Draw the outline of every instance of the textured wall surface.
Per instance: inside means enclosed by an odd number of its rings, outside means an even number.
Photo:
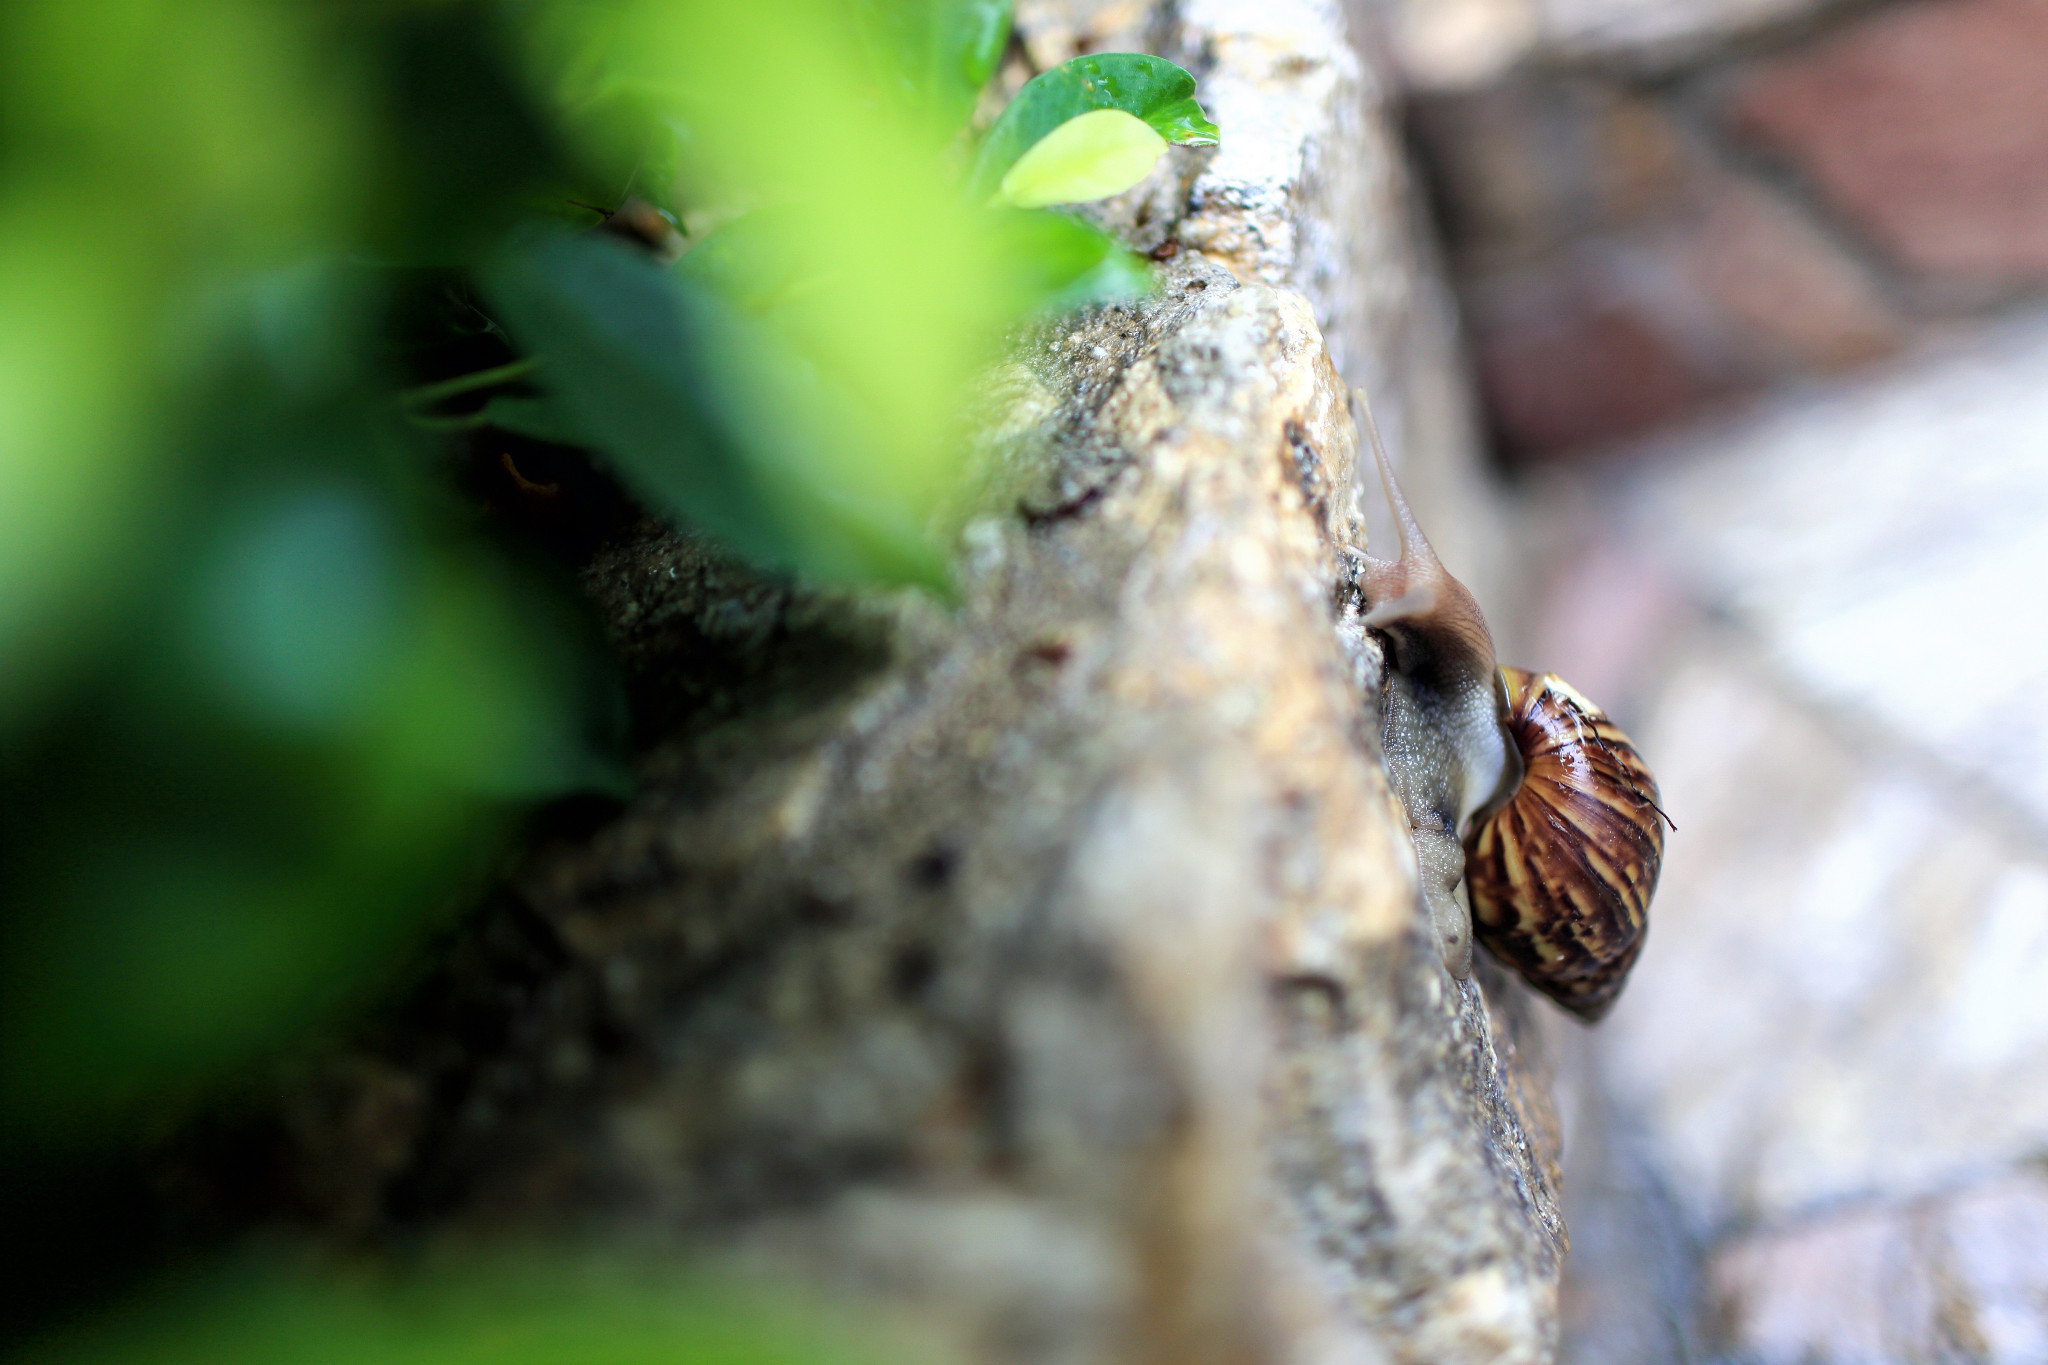
[[[1035,60],[1148,43],[1189,61],[1226,139],[1217,153],[1174,152],[1152,181],[1099,211],[1162,263],[1158,296],[1042,325],[992,378],[982,453],[987,504],[961,536],[958,603],[820,593],[758,579],[659,527],[603,552],[587,573],[659,739],[625,813],[536,849],[403,1018],[361,1047],[295,1109],[301,1197],[326,1223],[359,1233],[533,1227],[668,1238],[855,1294],[932,1339],[945,1358],[980,1361],[1541,1361],[1549,1358],[1565,1232],[1557,1212],[1558,1136],[1527,995],[1487,965],[1462,983],[1445,972],[1417,895],[1412,848],[1378,753],[1379,646],[1359,628],[1348,548],[1363,540],[1346,376],[1383,391],[1448,558],[1481,514],[1440,296],[1419,250],[1385,115],[1330,5],[1197,3],[1164,17],[1129,5],[1019,5]]]

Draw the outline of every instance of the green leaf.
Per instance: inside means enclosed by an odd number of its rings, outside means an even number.
[[[511,800],[571,789],[586,779],[576,701],[582,665],[538,585],[511,576],[484,547],[438,516],[428,458],[404,439],[378,366],[383,272],[310,262],[189,290],[194,299],[154,334],[177,340],[179,396],[158,406],[159,442],[183,476],[161,492],[122,591],[134,596],[35,727],[0,745],[9,845],[0,874],[0,1123],[27,1144],[70,1153],[125,1141],[132,1115],[173,1111],[191,1094],[355,1002],[459,886]]]
[[[1098,228],[1062,214],[1038,211],[1004,211],[992,214],[1023,310],[1045,312],[1141,297],[1157,287],[1150,264]]]
[[[862,1319],[831,1320],[793,1293],[687,1273],[667,1264],[600,1258],[545,1247],[487,1258],[449,1259],[398,1268],[317,1273],[308,1259],[228,1260],[166,1279],[147,1291],[10,1353],[22,1365],[440,1365],[846,1365],[886,1358]]]
[[[448,399],[525,378],[536,366],[530,358],[524,358],[510,363],[459,375],[449,379],[407,390],[399,396],[407,407],[422,411]]]
[[[1159,107],[1146,117],[1146,122],[1172,145],[1211,146],[1218,144],[1220,136],[1218,128],[1205,114],[1196,100],[1191,97]]]
[[[732,294],[710,299],[711,313],[759,343],[752,360],[714,356],[707,363],[747,372],[726,432],[739,450],[774,449],[774,457],[743,455],[748,468],[779,481],[769,502],[786,511],[807,497],[826,538],[841,542],[784,562],[840,563],[842,573],[885,577],[938,562],[905,527],[927,527],[959,482],[967,453],[965,402],[974,374],[998,354],[1007,314],[1000,263],[924,122],[879,93],[856,59],[846,0],[750,0],[746,5],[615,0],[566,7],[576,24],[603,27],[589,76],[565,88],[629,99],[653,119],[688,127],[687,181],[694,201],[709,206],[764,204],[797,208],[786,237],[801,295],[771,288],[769,313],[755,315]],[[680,271],[672,286],[699,299],[710,293]],[[808,539],[793,522],[776,533],[784,549]]]
[[[492,427],[537,441],[566,446],[588,446],[591,442],[583,428],[566,412],[562,404],[548,396],[498,395],[490,399],[476,415],[476,425]]]
[[[1167,146],[1165,139],[1138,118],[1119,109],[1095,110],[1066,121],[1031,147],[1011,168],[999,184],[999,198],[1014,207],[1027,208],[1091,201],[1122,192],[1144,179]]]
[[[399,531],[369,490],[344,481],[305,481],[233,517],[201,572],[194,620],[195,654],[218,694],[242,715],[268,728],[326,730],[356,719],[375,702],[377,687],[399,645],[402,627]]]
[[[981,91],[993,73],[1009,38],[1011,19],[1011,0],[859,0],[856,10],[876,80],[942,135],[951,135],[967,120]]]
[[[514,337],[539,355],[549,390],[564,417],[654,503],[761,559],[831,578],[938,583],[943,574],[913,509],[831,476],[848,464],[817,458],[827,443],[858,444],[862,427],[820,371],[765,328],[680,272],[665,271],[645,254],[602,234],[533,233],[488,268],[485,283]]]
[[[1116,109],[1140,119],[1172,145],[1214,145],[1219,135],[1194,99],[1195,78],[1176,64],[1148,54],[1102,54],[1075,58],[1028,81],[998,118],[975,155],[966,186],[971,201],[981,203],[995,195],[1008,172],[1033,146],[1065,122],[1094,110]]]

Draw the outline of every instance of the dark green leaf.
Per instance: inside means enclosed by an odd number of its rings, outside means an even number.
[[[448,399],[525,378],[534,368],[534,363],[529,357],[483,370],[461,374],[450,379],[410,389],[401,395],[401,400],[409,407],[423,411]]]
[[[590,439],[559,402],[546,395],[534,396],[496,395],[476,415],[476,426],[489,426],[538,441],[567,446],[588,446]]]
[[[573,680],[580,668],[536,584],[508,577],[484,548],[436,517],[423,454],[401,438],[372,360],[383,273],[311,264],[213,286],[175,321],[184,391],[153,435],[180,460],[178,485],[154,501],[152,531],[128,585],[134,605],[110,622],[104,652],[81,665],[41,723],[0,752],[8,843],[0,878],[0,1121],[27,1141],[68,1152],[126,1140],[125,1117],[148,1105],[157,1113],[359,997],[461,881],[508,801],[566,789],[583,780]]]
[[[786,552],[774,513],[759,482],[716,427],[712,414],[719,404],[699,359],[708,351],[703,324],[657,264],[629,246],[598,234],[535,234],[499,261],[486,277],[487,289],[514,337],[542,358],[551,390],[572,420],[635,481],[673,510],[741,546],[780,558]]]
[[[653,502],[758,558],[833,578],[939,582],[942,573],[911,511],[830,482],[816,452],[825,441],[856,441],[859,424],[843,416],[848,404],[811,365],[759,324],[682,273],[665,271],[642,252],[602,234],[534,233],[502,256],[487,273],[487,286],[514,337],[538,353],[549,391],[565,417]]]
[[[529,1250],[488,1260],[440,1261],[399,1274],[315,1274],[287,1263],[232,1261],[172,1278],[111,1312],[28,1345],[8,1358],[30,1365],[429,1365],[848,1365],[875,1357],[793,1295],[775,1297],[739,1284],[689,1277],[663,1264],[599,1259],[560,1251]]]
[[[570,158],[512,62],[510,27],[502,10],[438,5],[394,7],[368,26],[365,36],[382,48],[384,169],[390,184],[380,206],[378,228],[387,248],[408,259],[454,263],[504,229],[525,199],[570,171]]]
[[[1031,146],[1065,121],[1096,109],[1117,109],[1142,119],[1170,143],[1186,145],[1213,145],[1219,136],[1194,99],[1195,78],[1174,63],[1148,54],[1101,54],[1075,58],[1028,81],[1002,113],[978,149],[968,176],[967,193],[973,202],[984,202],[995,193],[1005,173]]]
[[[1219,139],[1219,129],[1207,117],[1196,100],[1190,97],[1163,106],[1144,116],[1145,120],[1171,144],[1197,146],[1215,145]]]
[[[375,686],[389,669],[402,631],[397,527],[367,489],[344,481],[307,481],[263,500],[259,506],[236,516],[201,572],[194,616],[195,653],[221,699],[254,722],[269,728],[325,730],[349,721],[375,703]]]

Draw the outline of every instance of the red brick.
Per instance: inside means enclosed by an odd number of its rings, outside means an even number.
[[[1418,100],[1409,109],[1409,128],[1428,167],[1451,253],[1461,267],[1491,269],[1523,263],[1554,252],[1568,239],[1676,211],[1692,169],[1677,132],[1656,104],[1610,83],[1582,78],[1519,80],[1462,95]]]
[[[1656,327],[1627,306],[1595,305],[1557,312],[1517,325],[1498,326],[1478,337],[1479,378],[1496,430],[1507,453],[1517,457],[1545,457],[1647,431],[1708,397],[1713,386]]]
[[[1839,370],[1882,355],[1898,347],[1904,325],[1865,270],[1797,210],[1758,187],[1732,178],[1717,182],[1687,248],[1688,275],[1706,305],[1718,313],[1730,334],[1722,341],[1744,370]]]
[[[1932,280],[1980,293],[2048,281],[2048,4],[2037,0],[1930,0],[1880,11],[1746,73],[1732,93],[1729,109],[1735,128],[1777,150],[1803,172],[1836,208],[1899,264]]]

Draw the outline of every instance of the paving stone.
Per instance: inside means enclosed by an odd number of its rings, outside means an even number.
[[[1652,431],[1743,390],[1867,363],[1901,346],[1910,329],[1865,270],[1795,208],[1750,179],[1701,171],[1684,197],[1692,207],[1663,223],[1573,244],[1550,258],[1466,280],[1466,295],[1481,386],[1501,445],[1513,460],[1577,457],[1594,448]]]
[[[1615,83],[1581,76],[1515,79],[1482,92],[1419,101],[1411,122],[1431,175],[1496,431],[1512,459],[1571,454],[1663,425],[1734,391],[1865,363],[1899,347],[1909,328],[1867,268],[1799,205],[1751,176],[1720,166],[1714,153],[1677,125],[1662,104]]]
[[[2048,318],[2028,317],[1925,360],[1905,363],[1828,392],[1794,397],[1706,436],[1672,439],[1644,457],[1665,464],[1635,483],[1633,513],[1713,607],[1755,631],[1774,666],[1810,696],[1882,731],[2038,828],[2048,827],[2048,713],[2037,701],[2048,672],[2048,632],[2019,625],[2039,619],[2038,584],[2048,579],[2048,466],[2038,454],[2048,442]],[[1918,673],[1876,662],[1897,656],[1902,638],[1927,666]]]
[[[1990,1360],[2015,1363],[2048,1359],[2048,1183],[2037,1168],[1964,1189],[1939,1204],[1942,1262],[1956,1297],[1968,1310],[1966,1340]]]
[[[1578,1181],[1574,1144],[1619,1150],[1707,1255],[1700,1274],[1732,1358],[1760,1362],[2040,1360],[2048,1357],[2048,1221],[2036,1162],[2048,1146],[2048,791],[2048,719],[2033,702],[2048,684],[2037,587],[2048,576],[2047,317],[2035,316],[1633,451],[1575,475],[1538,508],[1555,571],[1530,573],[1533,599],[1559,620],[1528,622],[1510,647],[1596,691],[1657,771],[1673,832],[1644,955],[1615,1010],[1575,1056],[1604,1101],[1567,1141],[1567,1191]],[[1683,1274],[1629,1272],[1592,1288],[1612,1302],[1608,1322],[1684,1321],[1694,1308]],[[1586,1328],[1567,1360],[1623,1360],[1629,1336]],[[1570,1312],[1594,1292],[1567,1279],[1562,1301]],[[1622,529],[1585,534],[1604,506]],[[1656,1246],[1622,1221],[1622,1245]],[[1575,1228],[1602,1225],[1571,1206]]]
[[[1465,90],[1491,83],[1528,56],[1541,37],[1541,21],[1532,0],[1383,0],[1379,15],[1390,51],[1405,83],[1412,89],[1427,91]]]
[[[1710,634],[1697,641],[1634,735],[1658,773],[1667,809],[1676,823],[1644,957],[1599,1038],[1600,1062],[1615,1102],[1647,1123],[1680,1205],[1700,1231],[1790,1219],[1831,1201],[1921,1193],[1987,1164],[2021,1160],[2048,1145],[2048,1008],[2027,977],[2048,952],[2048,864],[2025,844],[1988,832],[1945,786],[1868,738],[1848,738],[1780,690],[1763,662],[1727,663],[1739,646]]]
[[[1759,1365],[1822,1365],[1883,1359],[1904,1364],[1965,1360],[2017,1365],[2048,1359],[2048,1183],[2037,1170],[1993,1177],[1926,1200],[1860,1207],[1828,1215],[1797,1227],[1735,1239],[1715,1256],[1710,1273],[1710,1291],[1726,1348]]]
[[[1573,302],[1556,311],[1523,320],[1501,320],[1475,337],[1479,380],[1500,441],[1515,458],[1536,459],[1648,432],[1708,398],[1716,386],[1649,316],[1628,303]]]
[[[1611,60],[1637,67],[1659,67],[1694,57],[1752,33],[1795,20],[1821,9],[1828,0],[1535,0],[1542,15],[1545,44],[1557,56]]]
[[[1733,127],[1778,152],[1818,187],[1837,211],[1900,264],[1972,302],[2048,278],[2048,83],[2040,78],[2048,57],[2048,10],[2030,0],[1946,0],[1885,8],[1759,66],[1739,80],[1727,104]]]
[[[1910,1226],[1890,1208],[1873,1208],[1822,1221],[1815,1226],[1738,1241],[1718,1255],[1712,1270],[1712,1290],[1726,1342],[1763,1365],[1804,1365],[1838,1361],[1906,1361],[1926,1359],[1938,1346],[1936,1327],[1940,1306],[1938,1288],[1913,1243]]]

